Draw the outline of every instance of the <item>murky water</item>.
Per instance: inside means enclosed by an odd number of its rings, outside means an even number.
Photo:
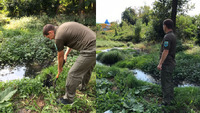
[[[26,67],[24,66],[20,66],[14,67],[6,66],[0,70],[0,81],[5,81],[3,82],[17,79],[22,79],[24,76],[26,71]]]
[[[158,84],[160,85],[161,84],[160,81],[156,81],[151,75],[149,75],[138,69],[134,69],[136,70],[131,70],[135,75],[138,80],[146,81],[146,82]],[[194,84],[190,84],[184,81],[182,83],[177,86],[178,87],[195,87],[195,85]]]
[[[42,69],[49,66],[50,65],[52,64],[48,63],[44,64],[46,65],[42,64],[38,64],[34,63],[32,64],[22,65],[13,67],[9,66],[0,67],[0,81],[8,81],[17,79],[21,79],[25,77],[34,78],[36,74],[37,75],[38,75]]]
[[[53,60],[49,60],[41,64],[36,63],[32,62],[34,63],[28,63],[25,65],[26,64],[22,65],[18,65],[13,67],[6,65],[2,67],[0,67],[0,82],[3,81],[5,81],[3,82],[17,79],[21,79],[25,77],[32,78],[33,78],[41,72],[41,70],[51,65],[53,65],[54,61]]]
[[[103,52],[107,52],[113,49],[126,49],[124,48],[115,47],[110,49],[100,50]]]
[[[159,82],[155,82],[157,81],[151,76],[138,69],[134,69],[136,70],[131,70],[134,74],[138,80],[140,80],[152,83],[157,83]]]

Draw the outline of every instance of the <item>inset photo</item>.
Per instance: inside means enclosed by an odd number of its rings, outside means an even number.
[[[96,99],[97,105],[95,110],[99,113],[183,113],[181,112],[195,113],[200,112],[200,65],[200,8],[198,7],[199,1],[195,0],[96,0],[97,5],[96,14],[97,39],[96,44],[96,85],[97,96]]]

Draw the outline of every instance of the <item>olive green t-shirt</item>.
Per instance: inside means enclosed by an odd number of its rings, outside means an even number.
[[[170,65],[175,66],[176,62],[175,61],[176,47],[176,38],[173,32],[174,31],[171,31],[169,32],[164,36],[161,47],[160,54],[160,58],[161,58],[163,50],[169,50],[169,52],[164,62],[163,61],[163,65]]]
[[[95,49],[96,45],[96,34],[92,30],[85,26],[76,22],[66,22],[61,25],[57,27],[56,26],[55,33],[55,40],[57,48],[58,51],[62,51],[64,48],[64,46],[68,46],[70,48],[77,50],[90,50]]]

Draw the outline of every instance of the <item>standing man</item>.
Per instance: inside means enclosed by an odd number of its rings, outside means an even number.
[[[66,81],[66,90],[65,95],[61,98],[57,100],[58,103],[69,104],[73,103],[73,100],[75,96],[76,90],[77,87],[80,86],[80,90],[85,90],[86,86],[88,83],[90,79],[92,71],[96,63],[96,35],[92,30],[85,26],[81,24],[74,22],[66,22],[59,26],[55,26],[51,24],[48,24],[43,27],[43,35],[51,40],[55,39],[56,44],[58,53],[58,75],[62,72],[63,68],[62,67],[64,59],[66,62],[68,54],[70,53],[71,49],[79,50],[80,54],[76,61],[71,68],[68,73],[68,75]],[[68,47],[64,55],[64,46]]]
[[[176,38],[173,32],[174,23],[173,22],[171,19],[167,19],[163,21],[163,29],[166,34],[163,39],[160,52],[160,58],[159,65],[158,63],[157,69],[161,71],[161,84],[163,96],[163,105],[170,105],[171,103],[174,98],[174,91],[173,74],[173,70],[174,72],[176,62],[175,62],[176,44]]]

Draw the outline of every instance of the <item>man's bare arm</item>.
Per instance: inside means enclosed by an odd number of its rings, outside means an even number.
[[[68,47],[65,53],[65,54],[64,58],[66,62],[67,58],[67,57],[70,52],[71,52],[71,48]]]
[[[58,53],[58,73],[59,75],[62,71],[62,67],[64,58],[64,50],[63,50],[59,52]]]

